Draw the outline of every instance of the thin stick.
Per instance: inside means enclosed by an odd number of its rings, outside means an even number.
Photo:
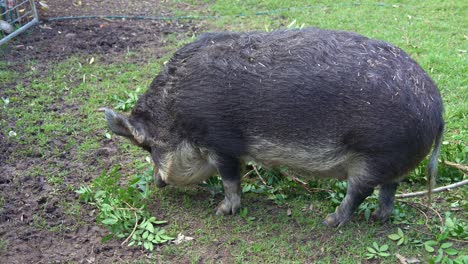
[[[463,186],[467,184],[468,184],[468,179],[456,183],[441,187],[437,188],[432,190],[432,193],[436,193],[446,191],[459,187]],[[412,197],[423,196],[427,194],[427,191],[419,191],[421,192],[408,193],[404,194],[400,194],[396,195],[396,198],[407,198]]]
[[[289,176],[292,180],[300,184],[307,192],[312,193],[312,189],[311,191],[307,185],[307,183],[294,176]]]
[[[415,231],[419,233],[421,233],[427,236],[433,236],[433,234],[423,231],[423,229],[418,227],[419,228],[412,227],[411,225],[407,225],[406,227]]]
[[[243,178],[249,175],[253,172],[255,171],[253,170],[248,171],[246,174],[245,174],[241,177]]]
[[[460,164],[448,161],[444,161],[445,164],[452,167],[456,168],[464,172],[468,172],[468,165]]]
[[[307,185],[307,183],[300,179],[294,176],[288,175],[286,176],[288,176],[294,181],[295,181],[303,185]]]
[[[397,201],[401,202],[406,203],[415,208],[421,213],[424,215],[425,219],[425,225],[428,229],[428,223],[429,219],[426,213],[421,209],[419,207],[413,206],[413,203],[407,201],[399,200]]]
[[[331,193],[332,191],[330,190],[318,188],[312,188],[307,185],[307,183],[298,178],[294,176],[289,175],[285,175],[291,178],[294,181],[300,184],[307,192],[312,193],[315,191],[316,192],[326,192]]]
[[[460,240],[452,238],[450,238],[450,237],[446,239],[461,243],[468,243],[468,241],[464,240]]]
[[[417,205],[422,206],[431,210],[438,216],[441,226],[440,231],[443,232],[444,222],[443,218],[442,217],[439,212],[431,207],[421,203],[414,202],[402,200],[397,200],[397,201],[409,204]]]
[[[262,182],[265,186],[269,186],[263,178],[259,172],[255,165],[252,165],[252,166],[254,169],[257,175],[258,175]]]
[[[138,215],[137,217],[136,209],[134,208],[126,202],[124,201],[122,201],[126,204],[132,209],[133,209],[133,211],[135,218],[135,224],[133,229],[129,236],[120,244],[123,245],[132,237],[135,232],[138,225]]]

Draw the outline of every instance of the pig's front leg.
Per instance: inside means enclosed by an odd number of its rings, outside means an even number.
[[[218,170],[221,176],[223,182],[225,197],[223,201],[219,204],[216,210],[216,215],[220,215],[235,214],[239,210],[241,202],[240,173],[240,166],[238,158],[224,157],[219,159]]]

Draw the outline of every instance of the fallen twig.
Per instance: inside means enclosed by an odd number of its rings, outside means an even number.
[[[260,179],[265,186],[269,186],[263,178],[259,172],[256,166],[254,165],[252,165],[253,168]]]
[[[414,208],[416,208],[419,212],[423,214],[425,218],[425,225],[428,229],[428,224],[429,218],[425,212],[421,209],[418,207],[414,206]],[[401,200],[398,200],[398,201],[409,204],[411,206],[413,205],[410,202]]]
[[[448,161],[444,161],[445,164],[452,167],[456,168],[464,172],[468,172],[468,165],[460,164]]]
[[[132,237],[135,232],[138,225],[138,217],[136,211],[136,209],[131,206],[131,205],[124,201],[123,202],[132,209],[135,217],[135,224],[133,229],[129,236],[120,244],[123,245]]]
[[[244,178],[248,176],[249,175],[255,171],[253,170],[251,170],[249,171],[242,176],[242,178]]]
[[[420,208],[415,206],[412,206],[415,208],[421,213],[424,215],[425,219],[425,225],[428,229],[429,228],[428,225],[429,218],[425,212]],[[412,205],[412,204],[406,201],[399,201],[401,202],[409,204],[411,207]]]
[[[450,190],[468,184],[468,180],[465,180],[452,184],[437,188],[432,190],[432,193],[436,193]],[[410,193],[402,194],[398,194],[397,193],[396,198],[407,198],[412,197],[423,196],[427,194],[427,191],[421,191],[419,192]]]
[[[466,240],[460,240],[448,237],[447,239],[450,240],[460,243],[466,243],[464,244],[468,243],[468,241]]]
[[[398,260],[399,260],[401,264],[406,264],[421,263],[421,261],[415,258],[407,258],[397,253],[395,255]]]
[[[429,233],[426,232],[421,229],[422,228],[416,227],[418,228],[413,227],[410,225],[408,225],[407,228],[409,228],[415,231],[416,232],[421,233],[427,236],[433,236],[433,234]],[[464,244],[468,243],[468,241],[466,240],[462,240],[456,239],[449,237],[445,238],[448,240],[454,241],[460,243],[464,243]]]
[[[440,224],[440,231],[443,232],[444,222],[443,218],[442,217],[439,212],[431,207],[421,203],[409,201],[403,200],[397,200],[397,201],[405,203],[411,205],[409,206],[413,205],[418,206],[416,205],[422,206],[431,210],[438,216],[441,226]],[[424,214],[427,220],[427,216],[424,212]],[[421,210],[418,211],[422,212]]]
[[[307,185],[307,183],[298,178],[294,176],[288,175],[285,176],[292,178],[291,179],[294,181],[300,184],[306,191],[310,193],[317,192],[325,192],[332,193],[332,191],[330,190],[318,188],[312,188]]]

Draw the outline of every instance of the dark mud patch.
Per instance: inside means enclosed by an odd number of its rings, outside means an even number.
[[[204,26],[203,21],[179,20],[146,20],[124,19],[73,19],[48,21],[49,19],[61,17],[102,16],[119,16],[130,17],[134,16],[151,17],[166,17],[172,14],[164,8],[175,8],[180,12],[200,12],[205,9],[203,4],[198,6],[182,3],[173,3],[168,7],[169,3],[153,0],[149,1],[105,0],[90,0],[70,1],[48,0],[48,10],[38,8],[41,23],[29,29],[15,38],[0,50],[0,58],[12,63],[11,67],[18,70],[30,70],[29,62],[36,62],[33,68],[45,71],[51,63],[77,55],[98,55],[107,62],[124,61],[131,63],[146,62],[150,58],[158,58],[165,52],[160,50],[164,43],[164,35],[175,34],[177,39],[189,37],[200,32]],[[144,51],[145,57],[139,57],[126,58],[121,55],[134,52]]]
[[[176,34],[181,38],[197,33],[200,28],[189,23],[181,23],[174,21],[170,22],[158,21],[128,21],[115,20],[109,21],[97,19],[98,20],[78,20],[60,21],[42,24],[15,39],[8,47],[3,56],[9,61],[14,61],[25,62],[29,60],[46,63],[65,59],[75,55],[99,55],[110,62],[115,61],[116,57],[123,54],[144,49],[151,52],[145,52],[145,57],[143,60],[160,56],[163,37],[169,34]]]
[[[84,141],[86,137],[97,137],[97,135],[83,135],[67,133],[59,133],[43,146],[33,144],[23,145],[9,139],[7,127],[0,127],[0,263],[112,263],[135,260],[144,260],[148,253],[134,247],[120,246],[121,241],[113,240],[103,243],[101,239],[110,233],[106,229],[96,224],[96,212],[90,207],[79,202],[78,196],[74,191],[81,185],[92,180],[118,161],[128,174],[133,161],[131,156],[116,155],[120,141],[116,139],[99,141],[100,148],[91,150],[84,155],[78,153],[75,147],[66,144],[72,140],[78,145]],[[0,97],[8,89],[21,85],[27,88],[36,77],[49,76],[50,66],[75,55],[87,58],[99,57],[99,63],[145,63],[150,60],[166,55],[166,36],[173,35],[177,40],[200,33],[202,26],[191,21],[107,20],[103,19],[73,20],[47,22],[47,18],[61,16],[102,15],[169,15],[170,13],[161,9],[160,1],[129,1],[97,0],[68,1],[48,0],[49,10],[41,10],[40,17],[43,22],[17,37],[0,50],[0,60],[5,60],[8,70],[26,73],[16,80],[0,83]],[[47,106],[44,111],[65,113],[79,120],[79,105],[68,105],[63,102],[57,102]],[[5,116],[0,108],[1,125],[11,126],[19,116]],[[27,93],[18,92],[15,96],[20,100],[29,100]],[[41,120],[36,120],[35,126],[42,126]],[[30,142],[35,142],[36,135],[27,135],[33,138]],[[54,177],[58,178],[58,183],[50,180]],[[13,101],[8,107],[17,107]],[[133,52],[133,56],[125,56]],[[159,207],[155,204],[154,211]]]
[[[78,196],[74,191],[84,182],[89,181],[101,174],[103,164],[90,165],[100,154],[102,159],[114,159],[106,155],[114,151],[115,142],[94,152],[94,156],[80,160],[72,150],[63,157],[52,155],[48,152],[41,158],[16,158],[0,165],[0,196],[2,203],[0,209],[0,237],[4,247],[0,252],[0,263],[61,263],[65,262],[84,263],[112,263],[144,258],[146,253],[137,248],[119,245],[121,241],[112,240],[105,243],[101,240],[110,232],[95,223],[96,212],[92,208],[79,202]],[[55,183],[50,181],[50,177],[64,172],[63,183]],[[62,144],[58,141],[52,144]],[[108,167],[112,162],[106,162]]]
[[[13,151],[15,147],[15,145],[13,142],[9,141],[6,135],[1,131],[0,132],[0,164],[5,163],[10,156]]]

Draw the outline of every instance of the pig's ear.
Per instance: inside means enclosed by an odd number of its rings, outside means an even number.
[[[105,113],[105,117],[109,128],[112,132],[118,135],[133,139],[141,145],[145,140],[145,136],[144,132],[140,131],[136,128],[130,124],[129,120],[125,116],[118,114],[113,111],[109,109],[104,109]]]

